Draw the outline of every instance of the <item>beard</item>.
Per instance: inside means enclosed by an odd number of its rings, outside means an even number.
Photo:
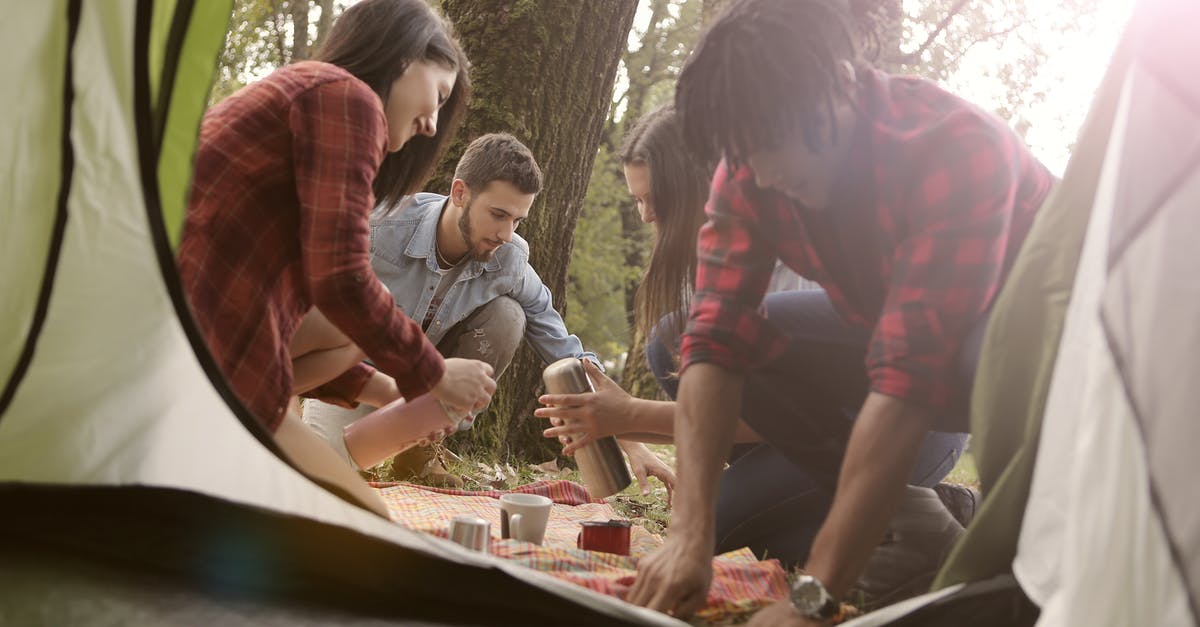
[[[457,225],[460,235],[468,250],[467,256],[471,259],[477,261],[488,261],[493,257],[498,247],[494,248],[485,248],[481,243],[474,240],[469,217],[473,208],[476,203],[473,197],[458,219]]]

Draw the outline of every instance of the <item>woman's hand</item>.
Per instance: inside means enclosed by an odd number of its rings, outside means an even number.
[[[467,413],[481,410],[487,406],[497,386],[492,376],[493,370],[491,365],[478,360],[458,358],[446,358],[445,363],[445,372],[442,378],[430,392],[433,396],[447,405]]]
[[[621,446],[628,457],[632,471],[637,479],[642,494],[647,496],[650,492],[648,477],[656,477],[663,483],[667,490],[667,505],[670,506],[676,477],[674,471],[645,445],[635,442],[620,442]]]
[[[542,433],[549,438],[569,438],[571,442],[563,448],[563,454],[568,455],[599,438],[633,431],[633,398],[602,372],[589,359],[582,361],[593,384],[594,392],[578,394],[546,394],[538,398],[539,402],[547,407],[535,409],[535,417],[548,418],[553,426]]]

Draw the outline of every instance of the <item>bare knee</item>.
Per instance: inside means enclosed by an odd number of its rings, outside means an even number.
[[[331,350],[346,351],[356,351],[362,356],[362,351],[356,346],[350,338],[331,322],[324,315],[318,308],[312,307],[302,320],[289,343],[289,353],[293,359],[315,352]]]

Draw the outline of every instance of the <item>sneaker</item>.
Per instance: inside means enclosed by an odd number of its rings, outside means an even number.
[[[933,489],[947,509],[964,528],[968,526],[976,513],[981,494],[976,490],[964,485],[945,483],[938,483]]]
[[[449,471],[446,464],[442,446],[439,443],[424,447],[412,447],[392,457],[392,472],[395,477],[401,480],[410,481],[433,487],[460,489],[464,486],[462,479]]]
[[[963,532],[963,527],[947,508],[933,489],[908,486],[903,500],[890,525],[884,541],[874,551],[857,585],[863,594],[865,606],[870,609],[892,604],[927,591],[947,555]]]

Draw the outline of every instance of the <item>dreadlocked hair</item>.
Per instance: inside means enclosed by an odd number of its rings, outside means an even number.
[[[831,130],[836,143],[836,129],[832,123],[835,102],[850,90],[838,71],[841,63],[848,60],[857,70],[863,64],[860,54],[861,29],[852,16],[847,0],[733,0],[702,36],[700,42],[684,64],[676,89],[675,102],[686,142],[693,152],[711,162],[723,157],[735,166],[756,150],[775,149],[799,137],[812,152],[819,152]]]

